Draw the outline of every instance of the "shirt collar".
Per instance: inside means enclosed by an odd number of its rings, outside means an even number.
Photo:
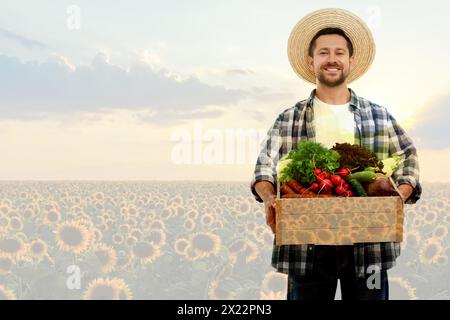
[[[350,106],[354,109],[360,109],[359,101],[358,97],[354,91],[351,88],[347,89],[350,91],[351,97],[349,102]],[[308,107],[312,107],[314,98],[316,95],[316,89],[313,89],[311,93],[308,99],[307,98],[307,102],[306,106]]]

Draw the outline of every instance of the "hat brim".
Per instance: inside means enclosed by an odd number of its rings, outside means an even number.
[[[291,33],[288,42],[288,57],[291,65],[297,75],[307,81],[314,84],[316,83],[316,77],[313,71],[309,69],[308,58],[308,52],[309,46],[314,36],[321,30],[327,28],[339,28],[344,31],[352,43],[353,47],[353,64],[349,75],[347,79],[347,83],[352,82],[362,76],[369,68],[373,61],[375,54],[375,44],[371,32],[363,20],[347,10],[333,8],[331,9],[323,9],[312,12],[303,18],[296,24]]]

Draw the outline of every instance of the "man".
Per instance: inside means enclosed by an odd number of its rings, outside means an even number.
[[[412,204],[420,198],[419,168],[416,150],[411,140],[389,112],[384,108],[356,95],[357,94],[346,86],[366,72],[374,58],[375,47],[371,33],[363,21],[348,11],[337,9],[324,9],[309,14],[295,26],[289,38],[288,55],[293,69],[301,78],[316,85],[309,98],[282,112],[268,132],[257,161],[251,188],[257,201],[264,202],[267,223],[275,233],[276,166],[278,159],[296,147],[299,141],[307,140],[319,142],[329,148],[336,142],[356,143],[374,152],[381,160],[398,154],[402,159],[398,168],[393,174],[393,178],[405,202]],[[342,299],[388,300],[388,279],[386,271],[394,266],[396,258],[400,255],[400,244],[391,242],[359,244],[348,246],[290,245],[274,246],[271,265],[279,272],[288,274],[288,299],[334,299],[338,280],[340,280]]]

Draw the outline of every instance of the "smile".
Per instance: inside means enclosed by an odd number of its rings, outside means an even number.
[[[341,69],[335,68],[326,68],[323,70],[330,72],[336,72],[340,70]]]

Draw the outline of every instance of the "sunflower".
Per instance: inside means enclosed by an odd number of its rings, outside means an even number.
[[[112,240],[114,244],[118,245],[123,244],[124,240],[124,238],[122,234],[118,233],[112,235]]]
[[[159,229],[152,229],[147,232],[145,239],[145,240],[159,247],[163,246],[166,242],[166,234],[163,230]]]
[[[443,223],[450,224],[450,215],[447,211],[447,213],[443,220],[445,222]]]
[[[213,280],[208,287],[208,297],[213,300],[232,300],[236,299],[237,295],[235,292],[230,289],[228,284],[226,281],[214,280]]]
[[[91,217],[86,214],[82,213],[84,214],[79,215],[76,219],[73,219],[78,222],[79,222],[79,224],[83,226],[87,229],[91,229],[94,227],[94,223],[92,221]]]
[[[134,206],[130,206],[127,211],[128,211],[128,216],[133,217],[138,217],[139,215],[139,210],[135,207]]]
[[[150,225],[149,226],[150,229],[159,229],[166,230],[165,222],[159,219],[152,221]]]
[[[90,282],[88,286],[83,295],[83,300],[132,300],[132,295],[131,291],[126,283],[123,279],[116,278],[108,279],[99,278]]]
[[[115,267],[117,260],[117,256],[116,252],[113,247],[105,245],[106,244],[100,244],[96,245],[93,251],[95,255],[98,259],[100,263],[101,267],[101,271],[104,273],[109,273],[113,271]]]
[[[101,192],[97,192],[94,194],[94,198],[98,201],[100,201],[104,200],[105,197],[103,193]]]
[[[23,229],[23,225],[21,219],[17,217],[12,217],[9,222],[9,227],[11,231],[16,231],[14,232],[21,231]]]
[[[185,251],[184,256],[188,261],[195,261],[199,259],[200,257],[198,252],[194,250],[190,244],[189,244]]]
[[[248,263],[255,260],[258,256],[259,255],[259,251],[257,246],[253,241],[249,240],[248,239],[246,243],[245,256],[245,262]]]
[[[264,292],[266,291],[261,291],[260,294],[260,300],[285,300],[286,298],[286,294],[282,291],[270,291]]]
[[[0,217],[0,230],[6,230],[9,225],[9,220],[11,220],[7,217],[3,215],[1,216]]]
[[[137,229],[138,228],[134,228],[129,231],[129,235],[134,237],[138,239],[141,239],[143,235],[141,230]]]
[[[436,211],[429,211],[425,214],[424,219],[424,223],[427,224],[434,224],[436,222],[437,218],[438,215]]]
[[[128,201],[131,202],[135,201],[137,198],[136,194],[135,194],[131,192],[130,192],[127,198]]]
[[[0,255],[0,273],[1,275],[5,275],[11,272],[12,267],[14,263],[13,259],[11,257],[4,255]]]
[[[183,198],[179,194],[177,195],[172,198],[171,199],[170,203],[171,205],[175,205],[182,206],[183,204]]]
[[[404,238],[402,243],[404,248],[408,247],[406,246],[412,246],[410,247],[416,248],[421,240],[421,236],[419,232],[416,230],[412,230],[405,233]]]
[[[448,229],[447,227],[443,225],[436,226],[432,233],[433,237],[434,238],[440,240],[444,239],[448,234]]]
[[[94,243],[100,242],[103,238],[103,234],[102,231],[98,228],[95,227],[91,229],[92,241]]]
[[[47,256],[47,245],[43,240],[39,239],[32,241],[29,246],[29,254],[32,258],[37,260],[39,262],[43,260],[43,258]]]
[[[247,221],[245,224],[246,233],[249,233],[250,234],[254,232],[256,227],[256,223],[253,221]]]
[[[0,208],[0,213],[4,214],[6,215],[9,211],[9,206],[8,206],[4,204],[4,206],[3,204]]]
[[[267,230],[271,230],[265,225],[257,225],[252,233],[255,239],[258,238],[260,238],[263,233]]]
[[[445,266],[448,264],[448,256],[445,254],[443,254],[438,257],[437,256],[436,262],[438,265]]]
[[[199,215],[199,211],[197,210],[190,210],[186,215],[187,218],[190,219],[194,220],[197,219],[198,215]]]
[[[205,227],[209,227],[214,223],[215,219],[213,215],[211,214],[206,214],[202,216],[200,220],[201,225]]]
[[[424,217],[417,215],[416,215],[413,220],[412,226],[417,229],[421,227],[423,225],[424,221]]]
[[[174,246],[175,252],[180,255],[185,255],[188,248],[190,244],[189,240],[184,238],[180,238],[176,240]]]
[[[217,220],[214,225],[215,230],[216,229],[220,229],[219,230],[223,229],[224,226],[223,221],[219,220]]]
[[[230,255],[235,255],[245,251],[246,247],[246,241],[243,239],[236,239],[229,245],[228,250]]]
[[[17,299],[15,294],[14,291],[11,290],[0,284],[0,300],[15,300]]]
[[[89,230],[78,222],[76,221],[69,221],[58,225],[56,232],[56,242],[59,249],[63,251],[70,252],[78,254],[85,252],[89,248],[91,237]]]
[[[167,220],[173,216],[173,208],[171,207],[167,207],[163,209],[160,215],[160,218],[164,220]]]
[[[159,248],[153,244],[148,242],[142,241],[141,242],[137,242],[133,248],[132,249],[133,255],[140,260],[142,264],[148,264],[152,263],[155,259],[161,255],[161,252]]]
[[[265,274],[261,287],[262,291],[266,292],[270,291],[279,292],[286,292],[287,290],[287,275],[283,274],[273,271],[269,271],[269,272]]]
[[[443,249],[440,242],[434,239],[428,239],[421,248],[419,253],[420,261],[425,264],[429,264],[436,263],[438,258],[441,254],[443,250]]]
[[[119,226],[119,232],[124,233],[122,234],[127,234],[130,230],[130,226],[127,224],[123,224]]]
[[[212,233],[202,232],[200,233],[195,233],[190,236],[190,245],[193,250],[197,253],[200,258],[207,257],[211,255],[216,255],[220,252],[221,246],[221,240],[219,236]]]
[[[44,219],[44,223],[51,225],[59,222],[60,220],[61,222],[61,214],[59,211],[55,210],[49,210],[45,215]]]
[[[34,210],[32,208],[28,208],[23,211],[22,212],[22,216],[25,220],[29,220],[33,218],[34,218],[35,214]]]
[[[416,293],[416,289],[412,287],[408,281],[407,280],[400,277],[390,277],[389,279],[389,283],[390,299],[393,300],[413,300],[417,299]]]
[[[135,246],[135,245],[139,240],[139,239],[133,236],[128,236],[125,241],[125,245],[129,247],[131,247]]]
[[[131,217],[127,219],[126,222],[128,224],[132,227],[137,227],[138,223],[136,218],[132,217]]]
[[[28,250],[27,246],[17,237],[7,237],[3,238],[0,238],[0,256],[9,257],[13,259],[14,260],[22,260],[26,259],[26,254]]]
[[[250,212],[251,206],[249,201],[247,200],[243,200],[239,203],[238,207],[239,215],[241,216],[246,215]]]
[[[193,231],[196,226],[196,224],[194,220],[192,219],[186,219],[183,225],[185,230],[188,231]]]

